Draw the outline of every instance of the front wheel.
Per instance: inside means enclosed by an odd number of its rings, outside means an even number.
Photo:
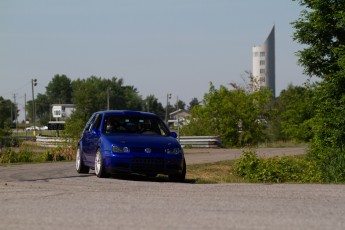
[[[186,163],[184,158],[183,160],[183,167],[182,172],[177,174],[173,174],[169,175],[169,179],[170,181],[179,182],[183,182],[185,181],[186,173]]]
[[[76,169],[78,173],[84,173],[82,174],[86,173],[85,174],[89,173],[90,168],[84,165],[84,164],[81,154],[80,148],[78,147],[76,155]]]
[[[105,172],[103,159],[102,156],[100,149],[98,149],[96,154],[95,161],[95,172],[96,176],[100,178],[104,178],[108,176],[106,172]]]

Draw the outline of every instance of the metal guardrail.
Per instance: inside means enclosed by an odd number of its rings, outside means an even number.
[[[46,147],[56,147],[60,145],[65,145],[70,143],[71,142],[67,139],[56,137],[52,137],[36,136],[36,143],[41,146]]]
[[[221,147],[221,140],[220,136],[182,136],[178,139],[180,139],[180,143],[182,146],[182,147],[201,148],[214,148]]]
[[[221,138],[218,136],[181,136],[180,138],[179,136],[179,141],[182,146],[182,147],[199,148],[216,148],[221,146]],[[62,138],[54,137],[49,137],[37,136],[36,139],[37,144],[41,146],[48,147],[55,147],[59,145],[64,145],[69,143],[71,141]]]

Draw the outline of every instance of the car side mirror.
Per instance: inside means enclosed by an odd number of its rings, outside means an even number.
[[[177,133],[175,132],[171,132],[171,136],[175,138],[177,138]]]
[[[99,131],[97,129],[93,129],[91,132],[92,135],[99,135]]]

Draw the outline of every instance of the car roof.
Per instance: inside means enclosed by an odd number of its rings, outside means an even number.
[[[143,116],[159,117],[156,114],[147,112],[140,111],[124,110],[108,110],[104,111],[101,111],[95,112],[99,114],[110,115],[121,115],[136,116],[140,116],[145,115]]]

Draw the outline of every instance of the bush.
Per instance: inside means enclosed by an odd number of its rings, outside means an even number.
[[[46,151],[47,152],[35,152],[29,147],[25,145],[23,145],[18,149],[20,150],[16,151],[12,148],[5,148],[1,151],[0,152],[0,163],[10,164],[11,163],[18,163],[37,162],[56,161],[71,160],[75,160],[75,154],[76,150],[75,147],[58,147],[54,149]]]
[[[247,180],[251,182],[270,182],[274,183],[293,182],[299,182],[303,183],[308,182],[322,182],[323,180],[321,172],[317,166],[315,161],[308,160],[305,156],[301,157],[286,156],[270,158],[266,159],[258,158],[255,152],[248,152],[244,151],[240,159],[236,161],[234,169],[234,173],[245,178]]]
[[[32,162],[33,160],[33,152],[29,151],[25,149],[22,149],[17,152],[15,151],[11,148],[7,148],[0,152],[0,163],[9,163],[28,162]]]
[[[71,160],[75,160],[75,156],[76,150],[74,147],[57,147],[54,149],[50,150],[46,152],[48,161],[56,161]]]
[[[320,168],[322,172],[323,177],[325,178],[325,182],[333,182],[337,183],[341,182],[345,182],[345,149],[343,148],[325,148],[319,149],[314,147],[310,153],[310,155],[315,161]]]

